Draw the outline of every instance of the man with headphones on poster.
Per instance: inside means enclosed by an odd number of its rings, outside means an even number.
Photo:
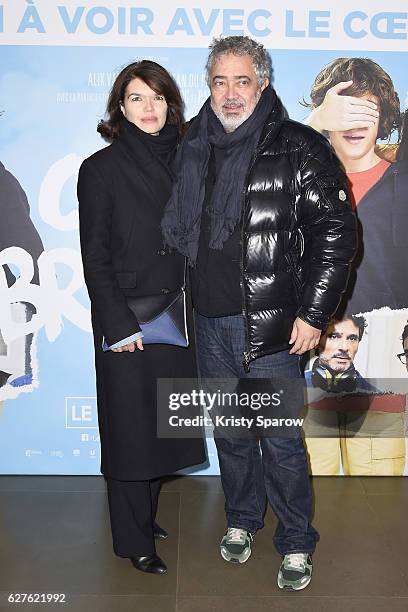
[[[300,379],[299,356],[316,346],[321,334],[337,307],[346,285],[356,246],[355,218],[347,192],[347,183],[338,160],[327,140],[308,127],[288,119],[286,111],[271,84],[272,68],[270,55],[262,45],[246,36],[231,36],[213,40],[206,68],[210,97],[190,125],[176,160],[176,180],[162,223],[166,243],[186,255],[191,266],[199,367],[201,378],[273,379],[277,378]],[[312,500],[305,447],[299,431],[295,437],[215,436],[226,506],[227,531],[220,544],[221,556],[230,563],[243,563],[249,559],[254,532],[262,528],[267,499],[279,519],[273,543],[283,558],[278,573],[278,587],[290,590],[301,590],[311,582],[312,554],[319,536],[310,523]],[[302,388],[292,409],[300,414],[303,407]]]
[[[375,392],[375,388],[363,378],[354,365],[354,360],[364,333],[367,323],[363,316],[346,315],[340,320],[332,320],[320,339],[318,357],[311,368],[305,371],[305,377],[306,383],[330,392],[363,390]]]

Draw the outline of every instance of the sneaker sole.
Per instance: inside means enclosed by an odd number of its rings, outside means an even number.
[[[222,558],[226,561],[233,564],[242,564],[246,562],[249,558],[251,555],[251,550],[250,548],[248,554],[245,554],[241,557],[235,557],[227,552],[224,552],[222,548],[220,550]]]
[[[288,584],[284,584],[280,581],[280,577],[278,575],[278,582],[277,580],[278,587],[284,590],[291,591],[297,591],[305,589],[310,583],[311,581],[311,575],[307,582],[296,587],[293,586]]]

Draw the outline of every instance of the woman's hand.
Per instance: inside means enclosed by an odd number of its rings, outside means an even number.
[[[354,81],[341,82],[328,89],[322,104],[314,109],[306,120],[305,123],[320,132],[325,131],[346,131],[351,129],[364,128],[368,128],[375,124],[379,117],[378,107],[375,103],[365,99],[357,97],[345,95],[340,95],[340,92],[349,87]]]
[[[132,342],[128,344],[118,348],[110,349],[114,352],[127,352],[125,351],[131,352],[135,352],[136,348],[141,351],[145,350],[144,349],[143,345],[142,338],[138,338],[136,342]]]

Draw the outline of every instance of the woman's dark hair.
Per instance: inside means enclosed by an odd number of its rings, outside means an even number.
[[[161,66],[155,62],[148,60],[143,60],[131,64],[122,69],[115,80],[109,95],[106,112],[106,118],[100,121],[97,127],[97,131],[101,134],[104,139],[111,141],[117,137],[120,131],[120,126],[123,116],[120,106],[124,99],[125,91],[129,83],[135,78],[139,78],[158,94],[163,95],[168,105],[167,118],[168,123],[176,125],[180,135],[184,119],[184,106],[179,89],[175,81],[169,73]]]
[[[315,79],[310,95],[311,103],[302,102],[304,106],[311,108],[319,107],[322,103],[328,90],[338,82],[353,80],[352,85],[344,90],[338,95],[360,96],[366,94],[371,94],[379,98],[380,112],[378,138],[382,140],[389,138],[393,131],[400,129],[401,121],[399,97],[394,87],[391,77],[377,63],[369,58],[337,58],[322,69]]]

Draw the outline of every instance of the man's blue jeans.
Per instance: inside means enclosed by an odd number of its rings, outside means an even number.
[[[319,535],[309,522],[312,504],[312,499],[305,447],[300,433],[295,437],[262,437],[258,439],[257,435],[241,437],[215,437],[220,467],[222,484],[226,500],[225,507],[228,527],[241,528],[253,533],[262,528],[267,498],[279,521],[274,537],[274,544],[281,555],[293,552],[313,553]],[[244,318],[240,315],[212,318],[197,314],[195,319],[199,370],[201,378],[261,378],[265,379],[282,378],[300,378],[299,357],[285,351],[261,357],[251,362],[249,373],[245,373],[242,363],[244,348]],[[303,402],[298,411],[300,413]]]

